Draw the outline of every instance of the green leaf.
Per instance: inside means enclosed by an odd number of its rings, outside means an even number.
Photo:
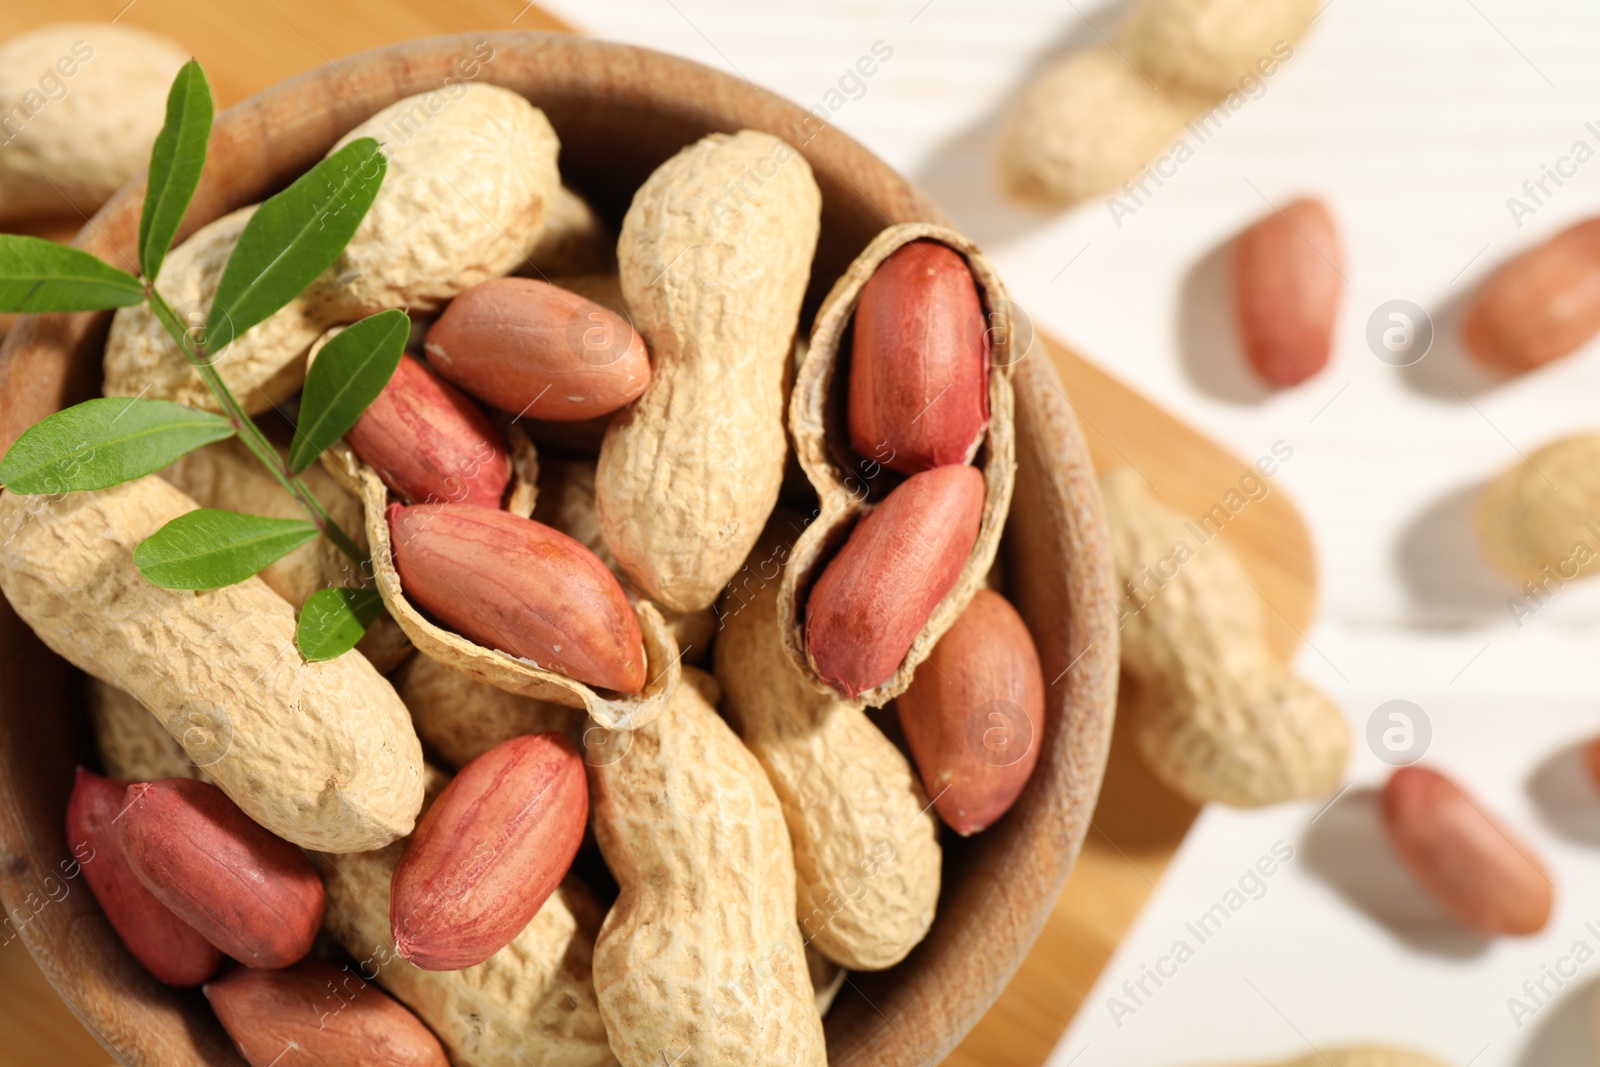
[[[384,609],[383,601],[376,590],[362,588],[330,588],[317,591],[308,598],[299,617],[296,636],[297,645],[306,660],[312,662],[333,659],[354,647],[366,630]]]
[[[0,484],[19,494],[48,494],[106,488],[153,473],[198,447],[230,437],[234,431],[227,418],[167,401],[132,398],[97,398],[76,405],[40,421],[22,434],[0,461]]]
[[[101,310],[135,305],[144,300],[144,291],[138,278],[112,267],[87,252],[39,238],[0,233],[0,312],[31,313]]]
[[[306,468],[320,453],[345,434],[388,384],[400,362],[411,327],[406,312],[397,309],[370,316],[342,331],[321,349],[308,371],[302,395],[299,419],[289,456],[291,468],[297,474]]]
[[[209,84],[198,62],[192,59],[181,68],[168,93],[166,122],[154,142],[140,226],[139,243],[141,268],[146,278],[154,282],[200,179],[214,116],[214,104]]]
[[[312,522],[261,517],[214,509],[197,509],[172,520],[142,542],[135,551],[134,560],[144,577],[156,585],[167,588],[200,590],[224,587],[244,580],[320,534]]]
[[[267,201],[252,215],[225,267],[211,307],[205,332],[207,352],[214,357],[242,334],[290,302],[337,259],[368,211],[386,172],[387,162],[376,139],[360,138],[319,163],[289,187]]]

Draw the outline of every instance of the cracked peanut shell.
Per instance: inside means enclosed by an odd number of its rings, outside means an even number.
[[[878,268],[895,250],[918,239],[932,239],[962,254],[978,287],[990,331],[989,426],[973,464],[983,476],[985,495],[977,539],[951,590],[938,602],[892,676],[855,696],[857,706],[882,707],[909,687],[915,671],[983,584],[995,558],[1009,509],[1015,476],[1013,364],[1026,353],[1017,351],[1011,304],[997,272],[972,242],[956,232],[932,224],[910,223],[885,228],[866,248],[833,287],[818,312],[804,362],[799,366],[789,408],[790,430],[801,467],[820,500],[819,513],[796,542],[782,581],[777,608],[786,651],[795,665],[819,691],[834,692],[822,679],[807,644],[805,605],[811,589],[861,517],[877,506],[867,501],[868,479],[885,476],[869,458],[855,456],[849,447],[846,376],[840,372],[840,347],[850,335],[851,321],[863,288]]]

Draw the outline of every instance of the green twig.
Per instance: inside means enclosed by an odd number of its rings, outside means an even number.
[[[203,345],[192,344],[188,339],[186,326],[148,279],[144,286],[147,298],[154,313],[198,372],[245,446],[264,464],[284,488],[293,496],[320,531],[365,572],[370,559],[329,514],[302,480],[297,477],[274,447],[238,403],[206,355]]]

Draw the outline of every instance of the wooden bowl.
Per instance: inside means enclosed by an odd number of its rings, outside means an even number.
[[[944,889],[932,933],[904,963],[884,973],[852,975],[827,1019],[830,1062],[836,1065],[929,1065],[944,1057],[995,1000],[1038,934],[1078,853],[1098,794],[1111,732],[1118,660],[1110,550],[1089,454],[1055,371],[1039,344],[1017,367],[1018,475],[1003,559],[1013,598],[1036,638],[1049,685],[1047,719],[1037,771],[1012,812],[990,830],[966,841],[947,834]],[[802,148],[823,193],[822,236],[807,314],[850,260],[886,224],[915,220],[946,221],[925,197],[867,151],[786,100],[694,63],[639,49],[565,36],[502,33],[430,39],[366,53],[296,78],[230,109],[217,121],[205,177],[180,236],[242,205],[262,200],[308,168],[345,132],[397,98],[437,89],[459,74],[453,64],[487,44],[495,52],[476,77],[520,92],[544,110],[560,135],[563,176],[615,221],[636,188],[660,162],[712,130],[764,129]],[[61,994],[106,1047],[128,1063],[164,1067],[241,1062],[198,992],[170,990],[151,979],[121,946],[72,863],[62,819],[76,763],[93,763],[79,674],[46,650],[5,604],[0,609],[0,895],[7,912],[0,940],[22,939]],[[0,350],[0,449],[45,415],[97,393],[108,314],[25,317]],[[144,183],[136,182],[120,192],[79,234],[78,245],[132,271]]]

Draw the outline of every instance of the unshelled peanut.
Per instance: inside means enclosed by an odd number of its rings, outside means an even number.
[[[637,401],[614,418],[603,442],[596,478],[597,505],[603,536],[622,567],[645,594],[675,611],[709,608],[756,542],[777,499],[785,461],[783,370],[794,340],[820,224],[821,196],[807,163],[794,148],[765,133],[711,134],[661,165],[637,191],[622,226],[618,255],[623,292],[654,363],[651,383]],[[758,174],[761,191],[752,198],[729,198],[728,188]]]
[[[1316,0],[1136,0],[1109,42],[1056,59],[1019,97],[1004,124],[997,151],[1001,186],[1016,199],[1048,207],[1063,207],[1087,197],[1112,191],[1134,177],[1193,121],[1203,142],[1213,125],[1199,115],[1227,99],[1230,111],[1294,54],[1293,46],[1317,14]],[[1125,186],[1124,209],[1137,210],[1150,185],[1142,181]],[[1191,156],[1194,148],[1180,141],[1173,155],[1180,164]]]
[[[1531,592],[1595,573],[1593,565],[1600,553],[1600,434],[1583,434],[1555,441],[1540,447],[1487,483],[1474,509],[1474,523],[1485,554],[1498,570],[1515,581],[1528,583]]]
[[[520,696],[477,680],[420,652],[410,659],[395,678],[397,690],[410,711],[420,739],[456,770],[503,742],[522,735],[558,731],[580,745],[586,719],[580,710],[541,700]]]
[[[591,462],[551,459],[540,462],[539,495],[534,518],[571,537],[590,549],[615,574],[626,590],[635,588],[612,554],[601,535],[595,500],[595,466]],[[709,651],[716,624],[710,607],[692,611],[661,610],[663,619],[676,642],[684,662],[695,664],[702,663]]]
[[[209,979],[221,963],[222,953],[146,888],[125,857],[116,826],[123,812],[128,783],[98,776],[79,767],[65,817],[67,842],[80,864],[93,895],[125,946],[159,981],[179,987],[197,986]]]
[[[1382,792],[1383,821],[1390,843],[1423,888],[1462,925],[1485,935],[1526,935],[1538,932],[1548,924],[1553,904],[1553,885],[1544,866],[1517,837],[1485,811],[1479,803],[1446,776],[1424,767],[1410,766],[1396,770]]]
[[[811,686],[784,652],[777,614],[777,567],[784,557],[783,526],[775,524],[727,591],[718,609],[722,624],[715,651],[715,674],[723,688],[728,719],[764,768],[782,806],[793,847],[801,932],[808,944],[829,959],[851,970],[879,970],[899,962],[926,934],[934,918],[941,876],[937,825],[914,773],[895,745],[872,724],[863,710]]]
[[[261,828],[213,785],[188,779],[169,779],[127,787],[116,831],[125,856],[140,882],[159,900],[223,952],[249,967],[274,968],[290,965],[306,955],[321,924],[325,900],[322,884],[304,855],[292,845]]]
[[[304,378],[306,357],[325,325],[297,298],[238,338],[212,360],[219,375],[246,411],[257,415],[285,401],[299,390]],[[172,400],[197,408],[216,409],[217,402],[193,366],[147,303],[119,310],[113,318],[104,356],[104,393]],[[157,287],[162,297],[188,321],[192,340],[202,340],[204,319],[228,260],[259,205],[248,205],[209,223],[169,252]]]
[[[1172,91],[1145,78],[1112,45],[1101,45],[1057,59],[1023,92],[1004,122],[998,145],[998,173],[1002,190],[1015,199],[1039,207],[1060,208],[1114,189],[1152,159],[1182,130],[1184,123],[1204,109],[1205,101],[1194,93]]]
[[[1214,100],[1247,88],[1246,79],[1270,73],[1262,68],[1273,58],[1282,58],[1287,50],[1303,34],[1319,10],[1316,0],[1135,0],[1114,36],[1134,66],[1154,81],[1176,90],[1190,90]]]
[[[905,244],[883,261],[862,291],[854,320],[849,390],[850,440],[857,454],[907,474],[945,465],[969,463],[981,444],[988,420],[988,325],[974,281],[964,259],[948,246],[926,239]]]
[[[911,686],[896,701],[897,715],[925,789],[944,823],[963,836],[984,830],[1011,807],[1031,776],[1044,738],[1045,686],[1037,650],[1023,620],[1002,595],[982,588],[918,670]]]
[[[827,1063],[823,1033],[797,924],[794,862],[782,808],[762,767],[717,713],[702,688],[714,693],[715,682],[687,667],[663,715],[624,738],[591,739],[589,760],[596,837],[621,890],[595,942],[594,982],[612,1048],[624,1067],[657,1067],[663,1055],[707,1067],[774,1063],[822,1067]]]
[[[165,92],[189,53],[170,40],[123,23],[59,23],[16,36],[0,47],[0,114],[5,115],[5,144],[0,156],[0,218],[9,221],[36,215],[65,215],[77,219],[88,217],[148,165],[150,149],[165,114]]]
[[[204,987],[207,1000],[250,1067],[284,1067],[305,1062],[328,1066],[367,1064],[376,1067],[449,1067],[439,1040],[410,1012],[348,967],[309,958],[287,969],[270,971],[237,969]]]
[[[504,742],[468,763],[430,806],[410,838],[392,880],[391,928],[400,957],[426,970],[460,970],[483,962],[513,941],[568,873],[588,823],[588,797],[582,759],[570,741],[558,733],[523,735]]]
[[[143,578],[132,559],[135,546],[169,521],[194,509],[194,503],[159,477],[151,476],[108,489],[46,498],[0,494],[0,526],[10,534],[0,545],[0,591],[46,645],[80,669],[127,692],[152,711],[191,757],[250,817],[275,834],[304,847],[347,852],[379,847],[409,832],[422,798],[422,752],[404,705],[386,680],[360,655],[306,664],[295,650],[295,611],[258,578],[201,594],[158,587]]]
[[[521,264],[535,244],[559,184],[556,137],[545,116],[515,92],[485,84],[461,84],[442,108],[429,110],[423,96],[401,99],[349,132],[332,150],[367,135],[386,143],[387,173],[373,204],[338,259],[298,297],[218,353],[207,353],[220,376],[250,414],[263,412],[299,390],[310,347],[327,328],[397,306],[425,315],[477,283],[505,274]],[[145,304],[117,312],[105,351],[105,394],[170,399],[215,411],[217,403],[193,366]],[[208,311],[223,269],[254,207],[247,207],[207,225],[170,253],[157,286],[170,305],[198,323]]]
[[[526,262],[515,271],[519,275],[548,281],[557,277],[607,272],[615,269],[616,235],[583,196],[564,184],[557,191],[551,203],[537,241]]]
[[[165,728],[157,717],[134,697],[100,680],[92,678],[88,682],[88,703],[91,723],[101,764],[111,777],[127,781],[146,781],[174,777],[187,777],[209,781],[208,776],[190,760],[183,747]]]
[[[1344,771],[1350,747],[1349,728],[1341,711],[1327,696],[1274,660],[1264,641],[1260,604],[1243,568],[1226,544],[1209,539],[1199,544],[1183,516],[1151,498],[1139,473],[1127,468],[1105,476],[1102,487],[1123,600],[1121,608],[1122,664],[1137,686],[1135,728],[1138,747],[1151,771],[1166,785],[1194,802],[1218,801],[1246,807],[1320,795],[1334,788]]]
[[[298,519],[305,517],[298,502],[242,442],[234,438],[196,449],[158,473],[201,506],[275,518]],[[354,563],[326,538],[319,538],[297,548],[261,570],[257,576],[297,610],[314,591],[331,586],[358,583]],[[302,480],[324,506],[331,518],[355,537],[361,539],[361,504],[320,466],[311,466],[301,473]]]

